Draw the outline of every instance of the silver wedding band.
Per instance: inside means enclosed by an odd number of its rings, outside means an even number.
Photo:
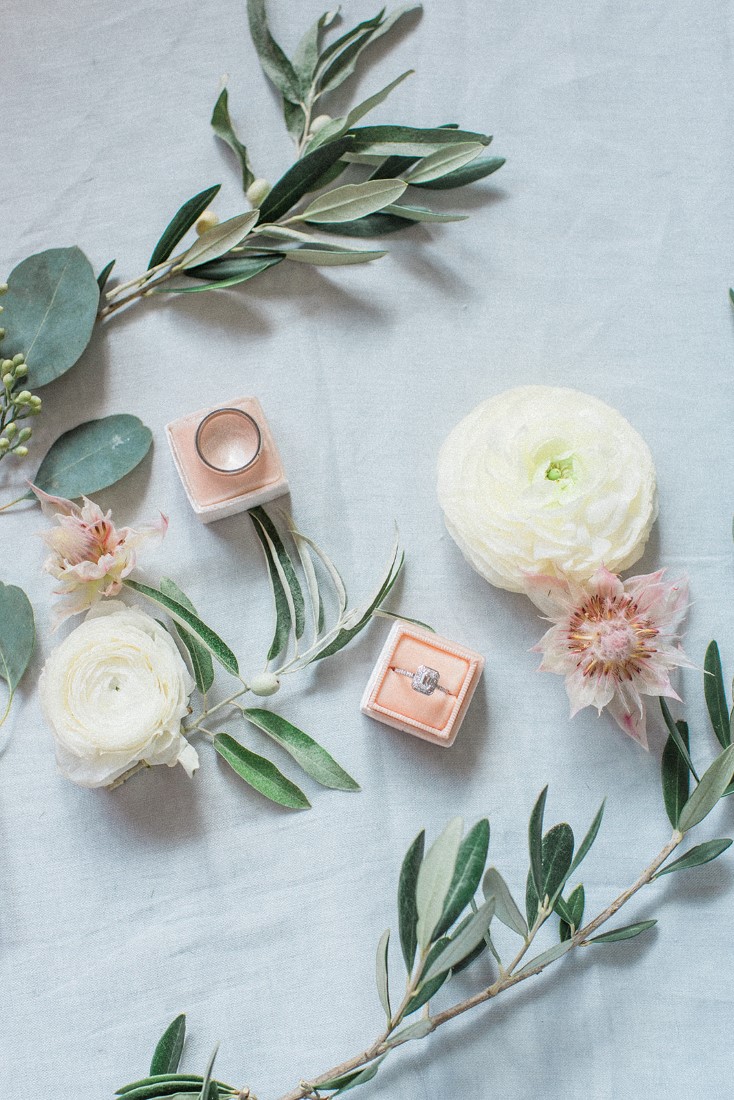
[[[452,694],[447,689],[439,684],[440,672],[428,666],[422,665],[413,672],[409,670],[397,667],[392,669],[396,674],[410,678],[412,689],[421,694],[431,696],[436,690],[446,695]]]

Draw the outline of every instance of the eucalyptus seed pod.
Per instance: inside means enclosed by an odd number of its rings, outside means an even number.
[[[28,448],[22,445],[14,447],[13,453],[22,458],[27,456],[28,452]]]

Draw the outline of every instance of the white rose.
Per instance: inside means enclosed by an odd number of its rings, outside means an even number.
[[[641,555],[657,514],[655,471],[651,454],[643,439],[619,413],[594,397],[569,389],[527,385],[509,390],[482,403],[454,428],[441,448],[438,466],[438,496],[449,532],[474,568],[492,584],[511,591],[525,591],[527,575],[563,575],[584,583],[603,564],[614,573],[630,567]]]
[[[102,787],[110,784],[139,762],[183,766],[190,776],[198,765],[198,755],[181,734],[181,719],[188,713],[188,699],[195,685],[171,636],[151,616],[114,600],[94,607],[82,624],[75,629],[48,658],[38,683],[42,709],[55,737],[58,768],[64,776],[85,787]]]

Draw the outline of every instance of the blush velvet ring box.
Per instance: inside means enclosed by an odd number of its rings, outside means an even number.
[[[368,683],[361,702],[362,712],[380,722],[444,747],[452,745],[457,735],[484,668],[484,659],[480,654],[450,641],[430,631],[398,619],[392,628]]]
[[[250,509],[287,493],[289,487],[273,436],[259,401],[253,397],[244,397],[184,416],[166,426],[166,435],[177,470],[194,512],[202,522],[207,523]]]

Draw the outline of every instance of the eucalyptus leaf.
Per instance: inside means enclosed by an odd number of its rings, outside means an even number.
[[[315,266],[342,266],[366,263],[383,257],[386,253],[382,251],[372,250],[353,250],[324,244],[317,247],[302,246],[289,250],[284,253],[286,259]]]
[[[151,1063],[150,1072],[152,1076],[164,1074],[175,1074],[179,1066],[184,1044],[186,1029],[186,1014],[179,1014],[168,1027],[161,1037],[156,1047]]]
[[[288,752],[304,771],[324,787],[345,791],[356,791],[360,789],[359,784],[335,761],[332,756],[307,734],[274,712],[259,708],[245,708],[242,713],[246,719],[269,736]]]
[[[570,877],[579,866],[588,853],[597,837],[603,818],[605,807],[605,800],[603,800],[597,812],[587,833],[581,843],[571,863],[567,877]]]
[[[719,648],[716,641],[712,641],[707,648],[704,663],[704,693],[707,707],[714,732],[722,747],[726,748],[731,742],[731,733],[729,713]]]
[[[7,715],[16,689],[31,659],[35,646],[35,630],[32,606],[23,590],[18,587],[0,582],[0,679],[4,680],[8,687],[8,701],[5,713],[0,716],[0,725]]]
[[[703,865],[715,859],[729,848],[732,844],[732,840],[728,838],[722,838],[708,841],[694,847],[676,860],[665,866],[653,876],[653,881],[663,876],[680,870],[684,870]]]
[[[406,184],[402,181],[378,180],[355,184],[347,184],[321,195],[310,203],[300,217],[312,223],[334,223],[355,220],[375,212],[396,201],[405,192]]]
[[[265,0],[247,0],[247,9],[250,32],[264,73],[278,89],[290,102],[297,104],[301,97],[300,81],[291,63],[270,32],[267,20]]]
[[[689,796],[690,786],[690,770],[673,737],[669,735],[662,755],[661,772],[664,802],[669,819],[674,828],[677,828],[680,814]],[[680,737],[688,752],[690,745],[688,727],[685,722],[680,721],[676,723]]]
[[[468,219],[468,215],[435,212],[427,208],[394,203],[384,207],[384,214],[396,216],[415,222],[438,223],[455,222]]]
[[[444,950],[424,973],[424,981],[429,981],[444,972],[453,968],[476,949],[482,943],[491,923],[495,908],[495,897],[490,897],[468,919],[465,925],[450,941]]]
[[[284,776],[272,762],[252,752],[226,733],[220,733],[215,736],[213,742],[215,750],[244,781],[271,801],[290,809],[303,809],[310,808],[310,803],[306,796],[297,786]]]
[[[71,499],[92,495],[117,482],[138,466],[150,448],[153,434],[137,417],[126,414],[116,414],[81,424],[60,436],[49,449],[33,479],[33,484],[47,493]],[[25,498],[34,499],[30,491]]]
[[[308,153],[290,167],[273,187],[261,204],[260,212],[261,222],[276,222],[286,214],[324,175],[352,146],[354,140],[346,135],[339,139]]]
[[[670,736],[676,745],[678,750],[694,778],[699,782],[699,777],[694,766],[687,747],[682,738],[676,722],[674,721],[669,708],[664,698],[660,697],[659,701],[664,720],[669,732]]]
[[[434,190],[446,190],[465,186],[488,176],[500,169],[505,163],[505,158],[499,157],[477,158],[465,166],[427,182],[416,182],[411,179],[411,185],[422,188]]]
[[[525,938],[528,932],[527,925],[504,879],[496,868],[490,867],[484,876],[482,887],[485,898],[495,897],[495,914],[498,920],[504,924],[518,935]]]
[[[390,932],[388,928],[382,935],[378,944],[376,960],[376,981],[379,999],[385,1012],[388,1024],[391,1022],[392,1016],[389,993],[388,955]]]
[[[169,258],[177,245],[211,203],[220,190],[221,185],[217,184],[195,195],[181,206],[165,230],[155,247],[148,264],[149,269],[161,264]]]
[[[247,236],[258,220],[261,213],[257,210],[252,210],[222,222],[202,234],[191,246],[178,262],[177,269],[185,270],[216,260],[236,246]]]
[[[159,590],[133,580],[129,577],[122,582],[129,588],[165,609],[171,618],[194,635],[229,673],[235,676],[239,675],[238,663],[234,653],[218,635],[184,605]]]
[[[463,832],[463,820],[456,816],[447,826],[428,851],[419,869],[416,891],[416,899],[418,915],[417,928],[417,940],[420,948],[424,949],[434,940],[434,933],[441,919],[448,894],[453,879]]]
[[[543,967],[563,956],[569,950],[574,946],[573,940],[567,940],[558,943],[549,949],[543,952],[527,963],[519,970],[515,972],[514,976],[519,977],[533,970],[538,967]]]
[[[479,887],[486,862],[490,836],[490,827],[487,819],[481,819],[473,827],[460,844],[453,877],[444,904],[442,916],[434,931],[434,936],[440,936],[449,930],[472,899]]]
[[[687,801],[680,814],[678,828],[682,833],[686,833],[706,817],[715,806],[728,786],[734,772],[734,745],[729,745],[714,761],[704,774]]]
[[[538,900],[542,901],[544,896],[543,892],[543,818],[548,789],[547,785],[541,792],[531,814],[528,831],[531,875]]]
[[[657,919],[651,919],[618,928],[591,938],[585,942],[601,944],[617,942],[633,938],[651,928],[657,924]]]
[[[178,635],[188,652],[198,690],[203,694],[209,691],[214,681],[214,670],[212,658],[208,649],[198,641],[197,637],[177,623],[173,623]],[[170,578],[161,578],[160,589],[162,593],[174,600],[193,614],[197,616],[196,608],[181,589]]]
[[[416,897],[417,880],[424,853],[425,841],[425,830],[422,830],[408,849],[401,868],[398,890],[398,902],[399,932],[402,952],[408,974],[412,972],[417,946],[417,921],[418,917]]]
[[[228,107],[228,90],[224,88],[217,100],[211,118],[211,125],[216,135],[229,146],[236,156],[239,162],[242,176],[242,188],[245,193],[256,178],[250,162],[247,148],[238,138],[231,120]]]
[[[562,823],[552,827],[543,838],[542,845],[542,884],[539,893],[539,897],[543,898],[547,897],[553,901],[565,883],[570,870],[573,856],[574,842],[573,832],[568,824]]]
[[[452,142],[422,159],[417,165],[407,171],[404,177],[409,184],[427,183],[439,179],[460,168],[474,160],[481,154],[484,147],[483,142]]]

